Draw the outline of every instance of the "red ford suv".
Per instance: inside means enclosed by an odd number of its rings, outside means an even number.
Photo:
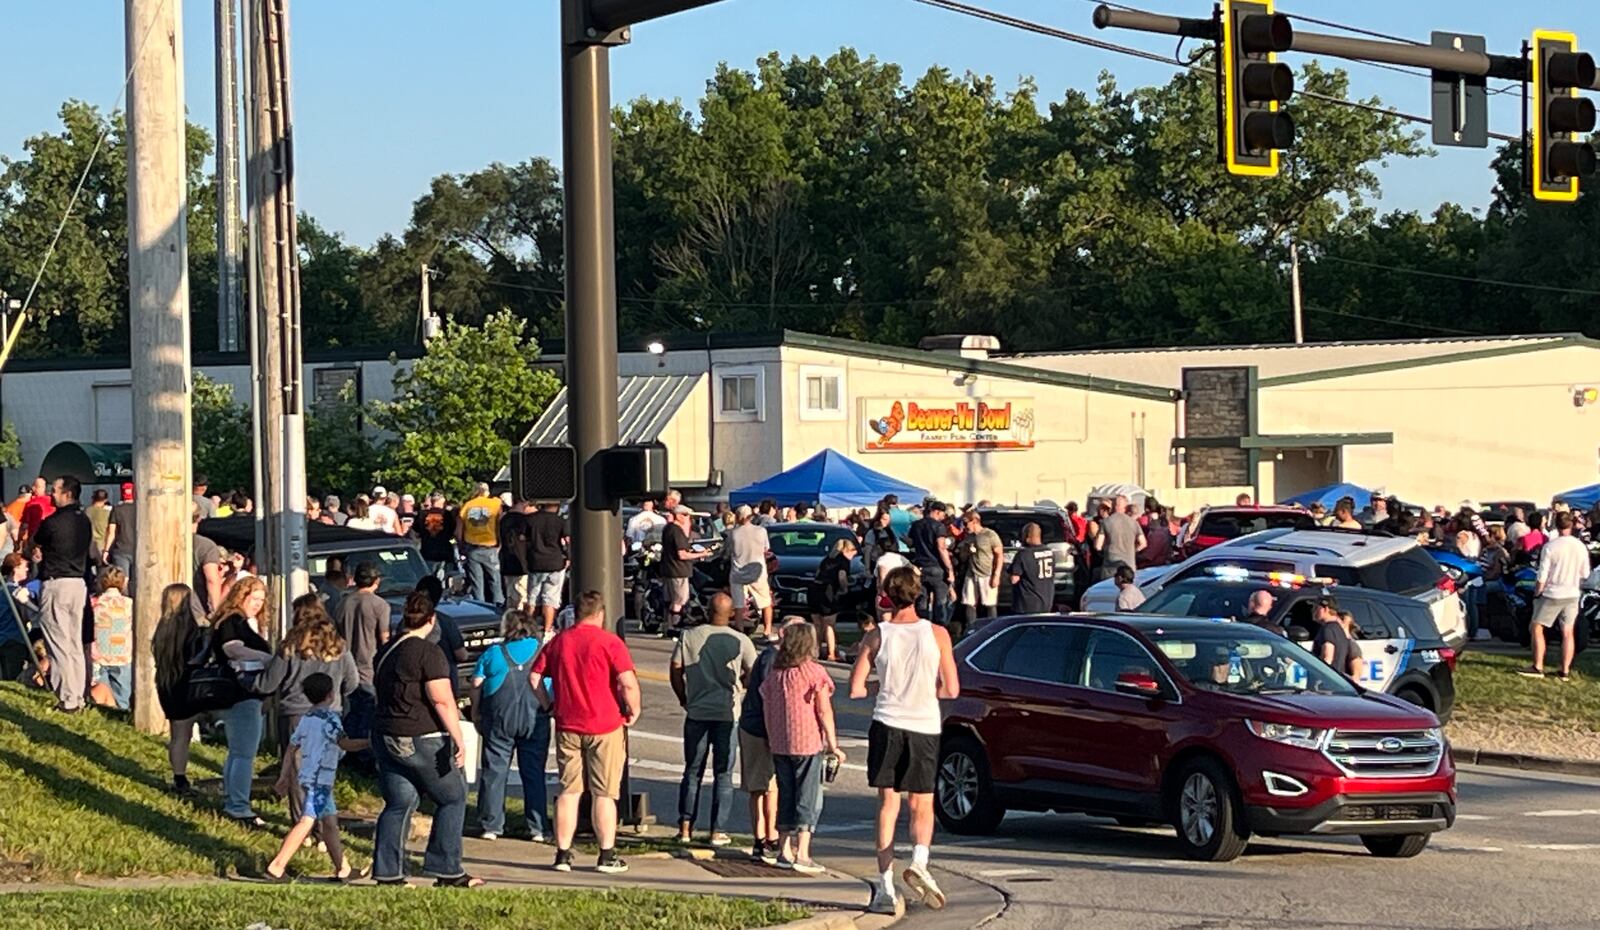
[[[991,833],[1009,810],[1081,812],[1112,817],[1125,824],[1171,823],[1188,857],[1223,862],[1241,855],[1251,835],[1358,834],[1371,854],[1388,857],[1413,857],[1456,818],[1455,770],[1435,715],[1384,693],[1364,691],[1283,636],[1248,624],[1155,616],[1050,615],[1011,618],[990,624],[957,647],[962,695],[945,712],[935,808],[944,827],[958,833]]]

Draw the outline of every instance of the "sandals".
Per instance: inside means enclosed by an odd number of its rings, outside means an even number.
[[[484,879],[468,874],[448,878],[436,878],[434,887],[445,888],[476,888],[485,885]]]

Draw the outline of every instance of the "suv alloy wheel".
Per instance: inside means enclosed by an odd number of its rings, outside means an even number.
[[[1241,855],[1247,845],[1249,835],[1240,822],[1241,811],[1231,779],[1221,765],[1209,758],[1199,758],[1187,763],[1171,783],[1169,803],[1180,844],[1188,858],[1219,862],[1230,861]]]
[[[941,747],[936,781],[935,804],[938,818],[945,828],[956,834],[988,834],[994,832],[1007,812],[996,800],[985,752],[977,741],[966,735],[946,736]]]

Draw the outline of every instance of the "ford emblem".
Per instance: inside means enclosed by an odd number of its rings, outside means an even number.
[[[1403,749],[1404,745],[1401,739],[1394,737],[1387,737],[1378,741],[1376,748],[1386,753],[1398,753]]]

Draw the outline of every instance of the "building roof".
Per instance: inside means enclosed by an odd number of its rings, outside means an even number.
[[[679,408],[705,376],[696,375],[667,375],[623,376],[618,379],[618,406],[619,412],[618,443],[625,445],[655,442]],[[568,391],[563,387],[523,439],[521,445],[558,445],[568,443],[567,415]]]
[[[1182,369],[1193,367],[1255,365],[1263,386],[1361,373],[1370,365],[1374,371],[1414,365],[1434,364],[1575,345],[1596,345],[1579,333],[1435,338],[1407,340],[1369,340],[1315,343],[1121,349],[1015,355],[1007,360],[1017,365],[1110,378],[1123,378],[1154,384],[1181,386]]]

